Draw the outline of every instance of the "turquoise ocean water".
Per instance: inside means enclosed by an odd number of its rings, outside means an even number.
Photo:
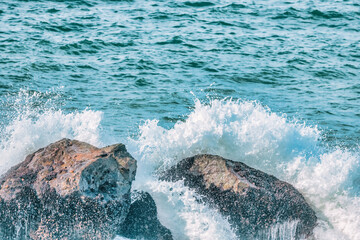
[[[100,146],[118,142],[125,142],[133,156],[139,160],[138,176],[133,188],[149,191],[162,209],[158,211],[160,220],[177,239],[236,239],[229,224],[213,210],[195,202],[196,194],[180,184],[162,183],[152,177],[152,173],[171,166],[183,158],[199,153],[213,153],[246,163],[291,183],[301,191],[318,214],[319,222],[315,232],[315,239],[360,239],[360,152],[359,148],[360,116],[360,3],[356,1],[278,1],[274,0],[244,1],[217,0],[211,1],[163,1],[56,0],[50,1],[0,0],[0,173],[4,172],[33,151],[63,137],[75,138]],[[293,223],[277,226],[269,234],[270,239],[292,239]]]

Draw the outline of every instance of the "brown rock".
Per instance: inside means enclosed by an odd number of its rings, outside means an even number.
[[[67,139],[63,139],[37,151],[27,156],[25,161],[9,170],[0,180],[0,239],[112,239],[116,231],[116,227],[124,221],[130,205],[130,192],[131,184],[135,177],[136,167],[136,161],[126,150],[124,145],[118,144],[99,149],[86,143]]]
[[[172,181],[184,180],[184,184],[189,187],[196,190],[197,193],[203,196],[203,201],[218,209],[220,213],[227,217],[230,223],[235,230],[238,236],[247,239],[260,239],[267,238],[267,234],[275,224],[282,224],[287,222],[298,221],[295,231],[295,238],[307,237],[311,236],[317,220],[315,213],[311,208],[302,195],[291,185],[263,172],[252,168],[240,162],[231,161],[218,156],[208,155],[198,155],[193,157],[185,159],[175,166],[163,173],[160,178],[161,180]]]

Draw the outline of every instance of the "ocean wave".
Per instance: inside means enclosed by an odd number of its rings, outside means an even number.
[[[142,176],[151,176],[158,171],[167,169],[186,157],[202,153],[216,154],[236,161],[240,161],[271,174],[294,185],[305,196],[316,211],[319,219],[318,226],[315,231],[316,239],[359,239],[360,222],[358,218],[360,209],[359,192],[352,187],[360,168],[360,158],[358,149],[348,149],[339,147],[331,148],[322,143],[322,133],[316,126],[310,126],[295,120],[290,120],[284,115],[279,115],[272,112],[267,108],[256,102],[225,100],[214,100],[205,105],[196,99],[194,110],[190,113],[185,121],[177,122],[173,128],[167,130],[158,125],[159,120],[147,120],[140,128],[139,138],[130,140],[130,151],[139,161],[138,176],[134,185],[141,189],[147,185],[149,179]],[[179,231],[174,223],[162,222],[172,231]],[[178,204],[176,211],[183,211],[184,205]],[[206,239],[206,237],[194,238],[189,234],[187,239]],[[272,234],[279,232],[281,228],[274,227]],[[145,189],[155,195],[155,190],[148,187]],[[166,190],[160,190],[163,194],[174,186]],[[283,239],[293,239],[289,236]],[[191,222],[195,220],[181,220]],[[271,231],[268,235],[271,240]],[[288,228],[287,234],[291,235]],[[221,237],[226,239],[226,234]]]

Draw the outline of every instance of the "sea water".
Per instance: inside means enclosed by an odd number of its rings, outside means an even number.
[[[158,181],[153,173],[169,168],[184,158],[201,153],[217,154],[229,159],[240,161],[277,177],[294,185],[303,195],[316,212],[319,220],[314,232],[315,239],[360,239],[360,152],[359,145],[360,123],[360,5],[355,1],[262,1],[231,1],[227,0],[201,1],[153,1],[63,0],[21,1],[0,1],[0,174],[22,161],[26,155],[64,137],[73,138],[99,146],[120,142],[125,143],[129,151],[138,161],[138,173],[132,189],[149,191],[157,204],[159,219],[172,233],[175,239],[237,239],[230,224],[215,210],[197,201],[201,197],[180,182],[172,183]],[[268,239],[293,239],[297,221],[274,226],[263,235]]]

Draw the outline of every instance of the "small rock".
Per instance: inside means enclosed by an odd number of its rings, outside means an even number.
[[[134,192],[136,200],[131,204],[130,209],[128,215],[125,220],[121,226],[120,230],[119,235],[123,236],[127,238],[135,239],[158,240],[173,240],[171,232],[160,223],[157,217],[157,208],[155,203],[150,194],[146,192]]]

